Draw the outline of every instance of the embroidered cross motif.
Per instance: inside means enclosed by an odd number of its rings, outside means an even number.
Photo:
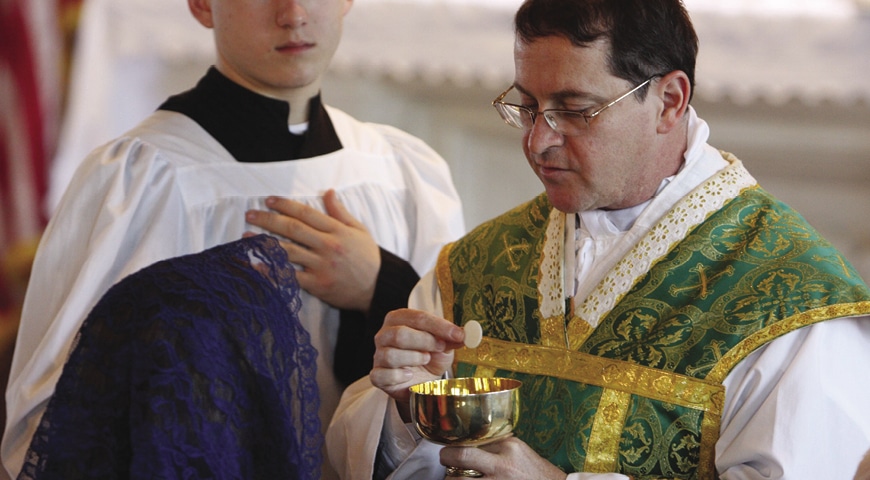
[[[687,366],[685,370],[687,375],[694,376],[699,372],[711,369],[713,367],[718,364],[722,357],[722,351],[724,344],[724,342],[716,340],[712,340],[704,349],[712,354],[713,359],[705,363],[702,363],[696,366]],[[709,356],[705,355],[703,356],[707,357]]]
[[[827,262],[837,266],[842,269],[844,274],[847,278],[851,278],[852,276],[847,265],[844,260],[841,256],[826,256],[814,255],[812,260],[819,262]]]
[[[524,239],[518,242],[512,243],[507,233],[502,234],[502,239],[504,246],[504,250],[494,258],[496,262],[503,257],[506,257],[509,263],[508,270],[512,272],[518,271],[520,268],[518,261],[519,253],[528,253],[530,248],[528,242]]]
[[[699,264],[689,271],[699,274],[699,283],[692,285],[680,287],[673,285],[669,288],[669,292],[673,297],[683,293],[694,290],[699,290],[698,297],[701,299],[705,299],[709,293],[709,287],[719,278],[725,275],[730,276],[734,274],[734,270],[732,266],[729,266],[719,273],[708,278],[704,265]]]

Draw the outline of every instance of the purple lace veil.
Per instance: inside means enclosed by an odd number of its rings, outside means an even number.
[[[319,399],[315,378],[317,353],[296,316],[301,302],[293,268],[276,239],[263,235],[215,247],[203,252],[158,262],[122,280],[107,292],[83,323],[63,372],[31,444],[20,479],[319,479],[323,439],[318,415]]]

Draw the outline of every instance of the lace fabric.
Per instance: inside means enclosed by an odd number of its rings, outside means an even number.
[[[19,479],[206,479],[315,479],[320,477],[322,438],[318,414],[319,400],[315,378],[317,353],[296,316],[301,302],[293,268],[276,239],[261,235],[153,264],[122,280],[107,292],[83,323],[64,370],[32,441]]]

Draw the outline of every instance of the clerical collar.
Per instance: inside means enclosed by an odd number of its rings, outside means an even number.
[[[578,229],[582,226],[588,230],[592,238],[597,238],[609,234],[623,233],[631,229],[635,222],[655,197],[659,195],[664,189],[677,175],[673,175],[662,180],[654,196],[648,200],[635,206],[617,210],[605,210],[599,209],[579,213],[576,223]]]
[[[289,131],[287,121],[290,107],[287,102],[267,97],[249,90],[228,79],[212,66],[192,90],[170,97],[158,109],[177,112],[187,116],[195,121],[221,144],[238,162],[270,162],[314,157],[337,151],[343,147],[318,94],[310,100],[308,130],[299,136]]]

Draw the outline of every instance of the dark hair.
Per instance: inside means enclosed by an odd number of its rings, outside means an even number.
[[[698,48],[698,40],[690,19],[681,0],[526,0],[519,9],[515,17],[515,31],[519,40],[529,44],[537,38],[556,35],[569,39],[573,44],[582,47],[601,39],[607,40],[611,48],[609,59],[610,73],[633,83],[640,83],[650,77],[678,70],[685,72],[694,91],[696,57]],[[642,90],[641,97],[645,96],[646,88]]]

